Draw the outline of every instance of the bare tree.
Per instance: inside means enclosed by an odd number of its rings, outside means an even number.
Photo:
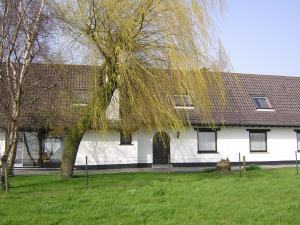
[[[0,58],[1,62],[0,71],[0,92],[5,98],[1,99],[1,109],[3,112],[7,129],[7,146],[1,160],[8,163],[8,170],[9,174],[13,174],[13,167],[16,154],[16,149],[18,137],[18,132],[22,117],[31,110],[31,106],[41,94],[45,92],[49,87],[45,88],[41,90],[39,86],[43,78],[34,79],[29,72],[30,65],[34,62],[40,61],[45,51],[47,45],[46,41],[48,32],[49,17],[46,10],[44,0],[0,0]],[[29,90],[40,89],[40,93],[33,94]]]

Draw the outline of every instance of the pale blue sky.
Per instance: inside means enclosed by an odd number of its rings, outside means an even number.
[[[229,56],[235,72],[250,73],[275,74],[284,75],[293,75],[300,76],[300,0],[227,0],[227,3],[224,16],[222,20],[218,26],[221,32],[221,39]]]

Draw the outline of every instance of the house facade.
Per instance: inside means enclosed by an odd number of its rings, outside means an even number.
[[[204,121],[194,108],[187,95],[180,97],[184,100],[173,106],[179,110],[184,110],[188,115],[189,126],[181,130],[166,130],[159,133],[155,131],[146,131],[139,129],[129,135],[125,135],[115,130],[105,134],[101,134],[95,130],[86,132],[80,144],[75,164],[79,168],[84,168],[87,160],[89,167],[97,169],[113,168],[146,167],[168,165],[175,167],[215,165],[219,160],[228,158],[232,162],[236,164],[239,160],[239,154],[246,157],[247,163],[260,164],[286,164],[295,163],[295,156],[300,149],[300,77],[223,73],[222,76],[227,94],[228,101],[222,110],[212,108],[212,114],[215,124],[212,128]],[[113,119],[118,116],[118,93],[115,93],[111,103],[107,110],[107,115]],[[5,147],[5,131],[0,129],[0,153]],[[57,152],[63,150],[63,141],[52,140]],[[51,139],[47,141],[50,147]],[[24,147],[20,151],[25,152]],[[58,161],[60,156],[57,154]]]
[[[204,166],[213,165],[220,160],[228,158],[232,162],[239,162],[239,154],[246,157],[247,163],[258,164],[287,164],[295,162],[295,152],[298,148],[298,133],[291,128],[284,128],[276,127],[268,129],[241,127],[226,127],[216,130],[207,130],[190,128],[176,132],[172,131],[165,131],[167,137],[165,143],[157,143],[156,139],[158,134],[154,132],[144,132],[140,131],[133,133],[131,142],[126,144],[121,144],[121,136],[119,132],[112,132],[103,136],[96,132],[90,131],[85,134],[80,146],[75,165],[79,167],[85,166],[85,158],[87,155],[88,161],[88,165],[97,168],[151,167],[153,165],[171,164],[173,166]]]
[[[101,135],[95,131],[88,131],[82,139],[76,161],[76,167],[82,167],[85,163],[85,159],[87,155],[88,165],[97,168],[142,167],[150,167],[154,165],[190,166],[213,165],[220,160],[228,158],[232,162],[236,164],[239,160],[239,154],[246,157],[247,163],[262,164],[284,164],[295,163],[295,157],[300,147],[300,77],[224,73],[222,76],[227,93],[228,101],[220,113],[217,109],[212,111],[216,125],[213,129],[209,128],[193,108],[190,102],[185,100],[186,105],[173,105],[180,110],[186,110],[191,126],[181,130],[166,130],[160,135],[156,131],[148,132],[139,130],[131,134],[131,138],[125,137],[119,132],[115,131],[105,135]],[[181,96],[187,99],[188,96]]]

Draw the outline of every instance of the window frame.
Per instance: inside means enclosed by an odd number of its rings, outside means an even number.
[[[124,139],[124,135],[125,135],[121,130],[120,132],[120,145],[133,145],[132,142],[132,133],[129,133],[130,142],[125,142]]]
[[[251,97],[252,101],[254,104],[256,109],[259,110],[272,110],[273,108],[267,96],[254,96],[252,95]],[[260,99],[258,98],[263,99],[265,99],[266,102],[269,107],[258,107],[257,104],[254,99]]]
[[[219,129],[202,128],[194,128],[194,129],[197,133],[196,132],[197,138],[197,150],[198,154],[214,154],[218,153],[217,148],[218,150],[217,139],[217,131],[221,130]],[[203,150],[205,149],[201,150],[199,148],[199,133],[201,132],[205,133],[206,132],[214,133],[215,135],[215,150],[211,151],[213,150]]]
[[[174,107],[178,109],[194,109],[194,104],[193,104],[189,94],[174,94],[173,97],[172,102],[173,100]],[[189,101],[190,104],[186,105],[180,105],[176,104],[176,100],[173,98],[177,98],[177,97],[181,98],[183,101],[184,104],[184,97],[188,97]]]
[[[250,153],[266,153],[268,152],[268,148],[267,139],[268,141],[267,132],[271,131],[268,129],[247,129],[247,130],[249,133],[249,147]],[[259,150],[252,150],[251,147],[251,133],[264,133],[265,135],[265,149]]]
[[[300,130],[294,130],[296,134],[297,150],[297,152],[300,152],[300,146],[298,140],[300,141]]]

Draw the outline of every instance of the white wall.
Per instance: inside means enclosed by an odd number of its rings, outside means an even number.
[[[178,139],[175,135],[170,135],[171,139],[170,147],[171,151],[171,156],[170,157],[171,163],[184,163],[205,162],[213,162],[217,161],[221,159],[221,155],[219,154],[198,154],[197,139],[197,132],[193,129],[188,129],[183,131],[181,131]]]
[[[153,137],[155,132],[145,132],[139,131],[138,133],[137,131],[138,147],[138,162],[141,163],[152,163],[153,161]]]
[[[296,134],[292,128],[272,128],[267,134],[267,152],[265,153],[258,152],[256,153],[250,152],[249,145],[249,132],[247,131],[247,127],[231,127],[227,128],[222,128],[217,134],[217,153],[211,154],[197,154],[197,133],[192,129],[182,132],[179,139],[171,138],[171,162],[175,163],[190,162],[216,162],[223,158],[229,158],[229,160],[237,162],[239,151],[242,156],[246,156],[246,161],[274,161],[295,160],[295,152],[297,149],[297,143]]]
[[[246,156],[246,161],[274,161],[295,160],[295,153],[297,146],[296,134],[293,128],[271,128],[267,135],[267,144],[268,148],[266,153],[250,153],[249,144],[249,133],[246,127],[230,127],[222,128],[217,134],[217,153],[209,154],[198,153],[197,144],[197,132],[191,128],[181,131],[178,139],[175,131],[167,131],[170,137],[170,157],[171,163],[199,163],[216,162],[223,158],[229,158],[230,161],[237,162],[239,151],[242,156]],[[152,151],[153,136],[156,132],[144,132],[140,131],[136,132],[132,135],[133,140],[132,145],[120,145],[120,136],[119,132],[112,132],[105,135],[101,135],[93,130],[85,134],[80,145],[75,165],[84,165],[86,154],[88,157],[88,165],[122,164],[152,163],[153,159]]]
[[[108,134],[101,134],[95,131],[88,131],[84,136],[80,144],[76,160],[75,165],[85,165],[85,157],[88,156],[88,164],[91,165],[121,164],[134,164],[138,163],[137,139],[137,135],[135,134],[132,135],[132,145],[120,145],[120,132],[111,132]]]
[[[5,131],[1,129],[0,130],[0,158],[5,150]]]

